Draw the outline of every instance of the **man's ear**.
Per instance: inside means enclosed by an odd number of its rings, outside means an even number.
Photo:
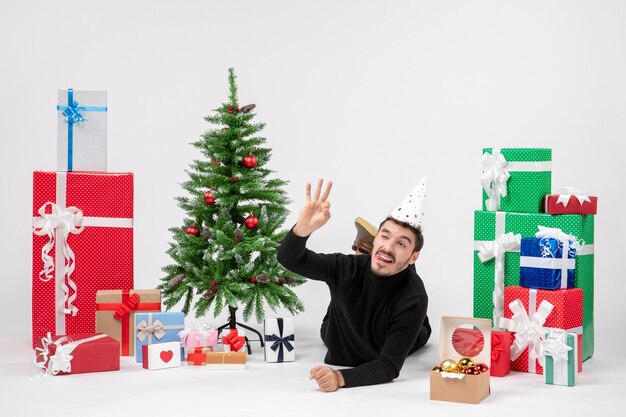
[[[414,251],[409,260],[409,264],[414,264],[418,258],[419,257],[420,251]]]

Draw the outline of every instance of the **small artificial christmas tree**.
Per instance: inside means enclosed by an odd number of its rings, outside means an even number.
[[[180,207],[185,210],[187,216],[182,227],[170,228],[174,241],[167,252],[175,262],[162,268],[166,274],[158,288],[162,290],[167,309],[184,299],[183,312],[188,315],[195,297],[196,317],[204,316],[211,307],[216,318],[227,305],[231,311],[231,321],[233,310],[243,305],[243,318],[247,321],[254,312],[259,323],[265,317],[264,303],[271,308],[284,307],[294,314],[304,310],[303,305],[291,288],[305,282],[303,278],[284,269],[276,260],[277,249],[286,232],[280,230],[288,213],[286,206],[289,202],[282,188],[288,182],[268,176],[273,172],[265,168],[270,156],[270,149],[263,147],[266,139],[257,135],[264,127],[264,123],[252,123],[254,104],[239,107],[234,70],[230,68],[228,77],[230,93],[228,101],[204,119],[217,127],[208,131],[193,145],[200,150],[206,159],[193,161],[188,172],[189,180],[181,185],[190,195],[177,198]]]

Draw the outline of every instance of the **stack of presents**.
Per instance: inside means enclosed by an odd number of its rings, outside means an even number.
[[[466,336],[459,345],[467,347],[479,340],[490,354],[483,358],[491,376],[505,377],[511,370],[544,375],[544,383],[568,386],[575,386],[584,361],[593,355],[594,343],[594,218],[597,208],[597,198],[570,187],[564,187],[559,194],[552,194],[551,167],[552,149],[487,148],[483,150],[482,165],[483,210],[474,212],[474,279],[473,318],[460,320],[468,326],[459,326]],[[489,394],[488,377],[477,375],[454,376],[460,372],[447,362],[431,371],[431,399],[477,403]],[[442,321],[441,359],[465,357],[449,337],[447,328],[459,323],[457,318],[444,317]],[[485,318],[490,326],[485,329]]]
[[[180,312],[161,312],[161,290],[134,289],[133,252],[133,174],[107,172],[107,91],[82,91],[67,89],[58,92],[58,167],[56,172],[35,171],[33,175],[33,254],[32,307],[32,343],[36,353],[35,364],[47,375],[57,375],[120,370],[120,356],[134,356],[137,363],[150,370],[177,367],[184,363],[212,368],[231,369],[245,369],[247,355],[244,351],[244,336],[236,329],[226,329],[221,336],[222,344],[218,347],[218,330],[206,325],[185,325],[185,315]],[[289,362],[295,359],[293,328],[293,318],[266,319],[266,362]]]

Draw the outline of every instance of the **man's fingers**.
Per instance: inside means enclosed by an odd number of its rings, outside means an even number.
[[[332,188],[333,183],[331,182],[333,181],[329,181],[326,186],[322,195],[321,196],[321,201],[324,202],[326,201]]]
[[[318,366],[313,368],[310,370],[310,379],[311,379],[315,378],[315,374],[322,368],[324,367],[322,366]]]
[[[325,373],[325,371],[326,367],[322,366],[318,367],[313,369],[315,370],[312,370],[313,377],[319,382],[319,380]]]
[[[323,184],[323,179],[320,178],[317,183],[315,191],[314,198],[315,201],[319,200],[320,195],[322,186]]]
[[[332,370],[330,373],[322,375],[317,381],[320,386],[325,385],[331,385],[334,381],[335,376],[333,375]]]
[[[308,183],[306,185],[306,200],[307,202],[311,200],[311,185],[312,184]]]

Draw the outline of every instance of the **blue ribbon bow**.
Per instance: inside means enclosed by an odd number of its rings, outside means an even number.
[[[265,335],[265,342],[273,342],[270,348],[274,351],[278,350],[278,355],[277,362],[284,362],[283,344],[290,353],[294,348],[290,341],[296,340],[293,334],[287,336],[283,336],[283,318],[277,318],[277,320],[279,331],[279,335],[274,334],[270,335]]]
[[[63,116],[65,116],[68,124],[68,171],[73,171],[73,124],[86,122],[84,115],[87,111],[100,112],[107,112],[107,107],[93,106],[80,106],[78,102],[74,100],[73,93],[73,89],[69,88],[68,91],[68,102],[67,106],[57,105],[57,110],[62,112]]]

